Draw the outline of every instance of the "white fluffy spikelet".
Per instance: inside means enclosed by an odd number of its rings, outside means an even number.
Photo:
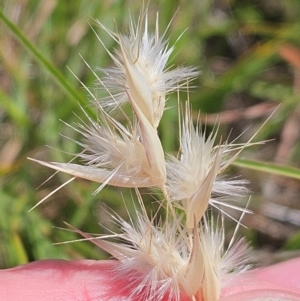
[[[217,131],[213,132],[206,138],[198,123],[195,128],[193,122],[188,104],[187,103],[185,115],[182,122],[181,147],[179,157],[170,156],[166,164],[167,172],[167,180],[166,184],[168,193],[172,201],[180,202],[187,215],[187,227],[192,228],[195,214],[197,224],[204,214],[209,204],[217,208],[222,205],[244,211],[236,207],[225,202],[233,196],[243,196],[247,191],[244,185],[246,181],[240,180],[225,180],[219,176],[234,158],[235,159],[239,149],[247,146],[247,144],[241,146],[227,143],[214,146],[217,133]]]
[[[162,146],[156,131],[141,114],[139,120],[134,121],[135,125],[130,129],[126,128],[119,122],[105,114],[102,115],[101,121],[92,121],[89,117],[89,125],[83,122],[72,128],[81,134],[83,142],[74,141],[84,149],[76,157],[83,159],[83,164],[47,162],[31,159],[33,161],[56,170],[67,173],[76,177],[98,182],[102,184],[96,192],[99,192],[106,184],[115,186],[137,188],[144,187],[156,187],[160,188],[164,187],[166,180],[165,158]]]
[[[151,187],[155,186],[155,176],[151,175],[151,170],[147,156],[148,149],[145,149],[145,145],[141,141],[137,125],[130,128],[125,128],[122,124],[105,114],[101,114],[101,120],[94,122],[89,117],[89,124],[82,122],[77,124],[77,127],[71,127],[76,131],[80,133],[82,137],[83,142],[75,141],[84,150],[75,156],[83,160],[83,164],[65,163],[50,162],[50,163],[34,160],[39,163],[60,171],[65,172],[74,176],[102,183],[100,187],[95,193],[99,192],[106,184],[122,187]]]
[[[205,216],[203,223],[195,224],[192,232],[181,223],[181,217],[172,216],[165,221],[161,221],[156,224],[148,217],[141,202],[142,211],[137,213],[137,221],[129,223],[117,215],[112,217],[119,226],[121,233],[108,235],[102,238],[91,238],[91,241],[120,261],[115,274],[121,279],[130,279],[128,286],[123,289],[130,289],[132,298],[139,297],[146,301],[158,301],[164,298],[174,301],[180,301],[180,295],[182,291],[194,301],[216,301],[220,296],[221,290],[237,273],[244,272],[248,267],[246,263],[248,258],[246,257],[248,248],[243,239],[234,244],[234,236],[227,250],[225,246],[225,241],[223,224],[215,223],[211,215],[210,220]],[[108,239],[118,237],[122,242],[113,242]],[[89,236],[77,230],[77,232],[88,238]]]
[[[242,238],[234,244],[235,237],[233,236],[229,245],[228,249],[225,249],[225,233],[223,221],[219,225],[218,221],[215,225],[213,216],[211,215],[209,221],[206,214],[203,225],[200,229],[201,243],[203,252],[204,274],[202,285],[202,295],[205,301],[214,301],[220,298],[221,290],[227,282],[239,273],[246,271],[250,267],[247,265],[248,257],[248,246]],[[237,228],[240,227],[238,223]]]
[[[173,217],[164,221],[160,221],[157,225],[152,221],[148,217],[143,207],[142,211],[137,213],[137,221],[129,223],[119,217],[114,217],[115,221],[120,225],[121,234],[111,234],[111,238],[119,237],[124,243],[107,241],[107,236],[103,239],[90,239],[97,245],[120,261],[116,274],[122,279],[130,279],[128,286],[131,290],[132,297],[141,296],[146,301],[158,301],[167,296],[173,301],[180,301],[180,292],[183,292],[192,298],[198,295],[201,288],[204,268],[203,261],[203,257],[201,249],[200,237],[195,227],[194,234],[189,233],[185,227],[181,224],[181,217]],[[86,237],[88,236],[80,232]]]
[[[187,81],[195,77],[198,73],[194,68],[186,67],[169,70],[167,64],[170,56],[174,49],[174,46],[169,47],[168,42],[164,40],[165,33],[159,37],[158,20],[158,16],[157,19],[155,33],[148,33],[148,19],[147,12],[142,12],[137,23],[131,18],[129,35],[112,33],[99,22],[99,25],[108,32],[108,34],[115,38],[122,49],[115,54],[109,53],[115,63],[114,67],[104,69],[100,69],[105,75],[102,82],[99,83],[100,89],[109,90],[109,96],[99,100],[101,106],[110,110],[113,110],[124,103],[129,102],[136,101],[140,110],[154,128],[157,128],[164,110],[166,101],[167,94],[180,88],[184,87]]]
[[[105,185],[136,188],[141,211],[137,213],[136,222],[127,222],[119,216],[113,218],[119,226],[121,234],[114,233],[95,239],[79,230],[75,230],[120,261],[115,275],[127,280],[133,298],[138,297],[146,301],[160,301],[167,296],[169,301],[179,301],[182,291],[193,301],[215,301],[220,297],[221,289],[235,272],[244,271],[246,246],[242,239],[234,245],[232,239],[226,251],[225,244],[223,222],[215,224],[212,217],[208,218],[205,213],[209,205],[219,208],[223,214],[223,205],[245,212],[248,210],[226,203],[234,197],[243,195],[246,191],[244,187],[245,182],[240,180],[226,180],[220,175],[236,157],[242,149],[250,145],[250,142],[245,144],[224,143],[215,145],[217,131],[213,131],[207,138],[198,124],[194,127],[188,103],[181,126],[180,157],[170,156],[166,163],[163,148],[157,132],[157,128],[163,114],[168,93],[181,88],[198,73],[192,68],[179,68],[171,71],[165,66],[173,50],[165,39],[165,33],[160,37],[158,33],[158,19],[154,35],[148,32],[148,20],[146,10],[142,12],[137,24],[131,19],[129,35],[115,34],[99,24],[120,45],[120,50],[114,54],[105,48],[114,62],[114,67],[100,70],[106,75],[101,80],[93,70],[98,84],[110,95],[101,100],[83,84],[99,108],[100,119],[95,121],[86,114],[87,122],[81,121],[75,126],[69,126],[81,135],[81,142],[75,141],[83,150],[75,157],[83,160],[82,164],[34,161],[59,171],[65,172],[78,177],[102,183],[95,193],[99,192]],[[148,217],[141,197],[137,189],[143,187],[155,187],[161,190],[167,203],[166,219],[156,222]],[[132,117],[125,117],[129,124],[127,127],[108,114],[126,102],[130,103],[134,113]],[[119,238],[121,243],[112,239]]]

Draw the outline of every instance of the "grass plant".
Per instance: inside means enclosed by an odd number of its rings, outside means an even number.
[[[107,205],[120,216],[124,218],[135,213],[135,206],[126,200],[131,199],[135,192],[121,188],[104,188],[100,194],[92,195],[99,185],[83,180],[78,180],[66,186],[41,205],[29,213],[30,208],[70,178],[60,172],[36,190],[54,172],[30,162],[25,158],[33,157],[43,161],[67,162],[69,153],[79,153],[80,147],[63,136],[79,141],[79,134],[64,125],[60,120],[72,124],[85,117],[79,106],[96,117],[86,93],[72,72],[89,88],[94,88],[94,76],[80,56],[93,68],[110,66],[111,58],[99,42],[91,28],[95,30],[110,52],[118,44],[98,26],[95,20],[99,20],[108,28],[116,28],[121,32],[127,29],[130,21],[127,6],[133,15],[138,15],[141,5],[136,1],[76,1],[71,5],[62,1],[21,1],[13,0],[2,3],[0,15],[0,113],[1,123],[0,174],[1,178],[0,201],[0,267],[9,267],[35,260],[50,258],[63,258],[68,259],[89,258],[102,259],[107,257],[106,253],[87,243],[66,244],[58,246],[52,243],[76,239],[76,234],[70,231],[62,231],[54,227],[63,227],[63,220],[86,232],[106,233],[106,227],[112,227],[102,204]],[[292,130],[299,127],[299,47],[299,21],[300,5],[291,0],[262,3],[246,1],[160,1],[152,0],[149,7],[149,25],[154,30],[156,11],[160,11],[159,28],[166,28],[170,19],[175,15],[168,31],[170,45],[176,44],[176,49],[170,56],[170,66],[199,66],[200,76],[191,84],[189,96],[196,122],[200,110],[202,119],[206,121],[208,136],[217,120],[221,124],[218,138],[230,136],[233,140],[238,137],[239,143],[245,143],[277,107],[275,114],[258,134],[256,141],[272,140],[264,146],[258,145],[243,151],[243,158],[235,162],[230,170],[232,175],[243,173],[254,184],[251,188],[255,193],[253,209],[259,213],[261,201],[271,199],[270,188],[280,185],[294,191],[299,192],[299,172],[299,133]],[[167,110],[158,128],[164,151],[175,153],[178,148],[178,122],[177,93],[169,97]],[[267,246],[262,244],[260,237],[267,234],[258,229],[246,230],[246,237],[252,237],[252,244],[259,249],[266,248],[280,250],[285,244],[292,250],[298,245],[297,228],[285,223],[282,227],[293,227],[294,237],[270,238]],[[295,210],[300,210],[292,196],[288,205]],[[146,209],[151,211],[157,205],[150,202]],[[183,101],[188,97],[183,92],[178,93]],[[274,222],[279,223],[274,217],[270,217]]]

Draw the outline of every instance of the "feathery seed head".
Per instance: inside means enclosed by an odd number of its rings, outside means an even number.
[[[121,49],[116,55],[109,53],[116,65],[112,68],[100,69],[105,75],[104,79],[100,84],[105,90],[109,89],[111,95],[99,101],[101,106],[113,110],[120,105],[126,102],[134,102],[138,106],[142,113],[150,123],[152,127],[157,128],[163,113],[165,106],[167,94],[180,88],[184,87],[186,81],[195,77],[199,73],[193,68],[188,67],[171,70],[167,70],[167,62],[175,47],[168,47],[168,42],[164,40],[165,32],[160,38],[157,19],[155,33],[152,34],[148,32],[148,17],[146,12],[141,12],[137,25],[131,17],[130,30],[129,35],[113,34],[100,23],[98,24],[115,38],[119,44]]]
[[[122,187],[155,187],[162,188],[166,180],[166,175],[164,154],[162,146],[156,131],[149,123],[141,113],[141,123],[139,125],[135,119],[135,125],[131,131],[125,127],[119,122],[107,115],[103,113],[100,121],[94,122],[88,117],[90,124],[83,123],[75,127],[71,127],[82,135],[84,142],[74,141],[83,148],[83,151],[75,156],[84,160],[85,165],[69,163],[45,162],[33,159],[32,160],[50,168],[67,173],[76,177],[82,178],[101,183],[103,183],[95,193],[100,191],[106,184]]]
[[[163,113],[168,93],[181,88],[198,73],[192,68],[179,68],[171,71],[166,67],[169,58],[174,48],[169,46],[164,34],[160,37],[158,33],[158,19],[154,35],[148,32],[148,20],[147,13],[143,11],[137,23],[131,18],[129,35],[116,34],[101,26],[120,45],[120,50],[113,54],[105,48],[115,64],[113,68],[99,69],[105,74],[103,80],[93,72],[100,86],[110,95],[100,100],[83,84],[92,98],[97,102],[100,113],[100,120],[94,121],[86,114],[88,123],[82,121],[72,128],[82,136],[81,142],[74,141],[84,149],[77,156],[84,161],[82,165],[71,163],[50,163],[34,160],[41,164],[72,175],[101,183],[95,194],[108,184],[123,187],[156,187],[161,189],[167,202],[167,218],[157,223],[148,217],[140,195],[138,196],[142,211],[137,213],[137,221],[129,223],[118,216],[114,218],[121,230],[120,234],[114,233],[96,240],[88,235],[76,230],[120,261],[117,273],[122,278],[130,277],[131,296],[141,296],[146,301],[159,301],[169,294],[169,300],[179,301],[181,290],[194,301],[216,301],[220,296],[221,289],[235,272],[244,271],[246,246],[242,239],[235,246],[232,239],[226,251],[223,224],[216,223],[205,214],[209,205],[219,208],[223,205],[246,212],[246,210],[223,202],[234,196],[241,196],[245,192],[244,181],[234,179],[226,180],[219,176],[235,158],[243,148],[250,145],[250,141],[243,145],[228,143],[215,145],[217,130],[213,131],[208,137],[201,130],[199,122],[194,127],[188,103],[181,126],[180,157],[169,156],[166,163],[162,144],[156,131]],[[128,101],[132,107],[134,113],[129,128],[113,118],[104,109],[113,110]],[[178,215],[175,206],[183,210],[183,215]],[[121,243],[109,240],[117,237],[123,241]]]
[[[214,147],[217,131],[213,132],[206,138],[204,133],[201,132],[200,125],[194,126],[188,104],[182,124],[180,157],[170,156],[166,163],[167,175],[166,187],[171,200],[182,203],[182,206],[187,215],[187,227],[193,228],[193,220],[195,215],[197,224],[201,220],[209,204],[218,208],[220,204],[230,207],[238,209],[238,208],[222,202],[227,200],[226,196],[241,196],[247,191],[244,187],[245,181],[233,180],[224,180],[218,175],[229,165],[227,161],[235,159],[234,149],[237,148],[234,144],[221,144]],[[232,157],[228,159],[230,153]]]
[[[153,167],[151,170],[147,156],[149,151],[142,142],[139,132],[138,126],[134,126],[131,131],[117,121],[105,114],[102,114],[101,121],[94,122],[89,118],[90,125],[83,122],[72,128],[83,136],[83,142],[74,141],[84,149],[76,156],[84,160],[84,165],[69,163],[61,163],[53,162],[49,163],[35,160],[39,163],[60,171],[68,173],[74,176],[102,183],[95,193],[99,192],[106,184],[122,187],[151,187],[156,186],[157,182],[156,175],[152,175]]]
[[[160,300],[168,294],[170,300],[179,301],[181,290],[193,300],[202,301],[214,301],[218,299],[222,288],[226,283],[237,272],[244,271],[245,257],[247,247],[242,239],[236,245],[230,244],[229,249],[225,250],[224,227],[213,223],[213,217],[209,222],[206,215],[203,223],[195,224],[193,232],[189,231],[181,222],[181,217],[175,216],[155,225],[153,221],[149,219],[144,209],[137,216],[137,223],[131,224],[119,217],[113,217],[120,226],[121,233],[117,235],[124,243],[111,242],[104,239],[93,240],[93,242],[119,260],[120,264],[116,272],[122,278],[131,278],[132,296],[142,294],[145,301]],[[112,237],[117,236],[113,233]]]
[[[237,273],[242,272],[249,268],[246,264],[248,259],[247,256],[248,246],[242,238],[234,244],[235,237],[232,237],[231,241],[227,250],[225,248],[225,237],[223,221],[220,226],[218,222],[215,225],[213,216],[210,216],[210,220],[207,220],[207,214],[204,218],[204,223],[201,229],[200,229],[202,240],[204,271],[202,293],[205,301],[216,301],[220,296],[221,290],[229,280],[233,278]],[[237,228],[240,227],[238,223]]]
[[[193,246],[187,235],[185,236],[177,231],[177,227],[181,227],[179,218],[170,222],[164,222],[159,225],[155,225],[143,214],[139,214],[136,225],[129,224],[121,219],[118,220],[122,232],[119,236],[125,243],[123,244],[105,241],[101,239],[95,243],[118,259],[121,263],[117,273],[122,277],[128,277],[133,271],[137,271],[135,279],[131,278],[134,283],[130,283],[136,288],[132,291],[133,296],[142,293],[146,301],[155,300],[161,300],[166,294],[170,294],[170,300],[174,300],[179,301],[180,290],[188,293],[193,294],[195,290],[188,281],[191,277],[198,282],[196,290],[201,286],[201,269],[191,275],[187,271],[195,266],[195,260],[190,264],[190,256]],[[180,230],[185,231],[185,229]]]

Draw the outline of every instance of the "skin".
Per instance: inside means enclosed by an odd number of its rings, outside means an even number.
[[[117,261],[101,261],[83,260],[70,262],[61,260],[46,260],[31,263],[13,268],[0,271],[0,300],[13,301],[80,301],[88,301],[92,300],[103,301],[111,300],[112,301],[136,301],[143,300],[143,298],[130,298],[130,277],[126,277],[122,279],[117,278],[113,271],[118,265]],[[229,286],[223,289],[220,301],[244,301],[265,300],[257,298],[259,296],[278,296],[278,298],[272,298],[267,300],[278,301],[278,300],[289,301],[300,300],[300,258],[269,267],[254,270],[236,278]],[[182,294],[181,301],[185,301],[190,300]],[[125,285],[129,285],[129,289],[124,289]],[[164,301],[168,301],[165,297]]]

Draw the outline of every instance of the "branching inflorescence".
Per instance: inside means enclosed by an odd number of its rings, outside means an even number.
[[[228,207],[239,210],[244,214],[246,210],[229,202],[232,198],[241,197],[248,191],[244,188],[245,181],[234,179],[225,180],[221,174],[237,156],[243,148],[249,146],[250,142],[243,145],[226,142],[216,144],[217,129],[207,136],[199,121],[194,126],[188,101],[182,113],[180,135],[180,150],[177,156],[165,155],[157,130],[160,121],[164,111],[168,94],[187,87],[189,82],[198,75],[195,68],[178,68],[170,71],[166,65],[174,47],[170,46],[164,34],[159,37],[157,21],[155,33],[149,33],[147,12],[143,10],[136,24],[132,17],[128,35],[113,33],[100,23],[98,24],[120,45],[115,54],[106,49],[115,66],[99,70],[103,76],[98,76],[96,72],[92,71],[96,77],[95,93],[85,87],[97,108],[99,117],[96,121],[86,115],[87,122],[81,120],[73,129],[82,135],[82,141],[76,142],[83,150],[75,156],[82,160],[82,164],[34,161],[54,169],[82,178],[101,183],[96,193],[106,185],[136,188],[141,210],[137,214],[136,222],[127,222],[118,216],[114,217],[120,229],[121,233],[99,238],[93,242],[119,260],[117,275],[125,278],[130,275],[132,296],[142,296],[143,300],[151,301],[162,300],[166,295],[171,300],[180,301],[180,292],[183,292],[193,300],[214,301],[219,299],[222,287],[233,277],[247,268],[245,255],[247,247],[243,239],[234,243],[234,237],[226,250],[223,218],[225,211],[221,208]],[[148,217],[138,190],[143,187],[156,188],[163,193],[162,208],[166,209],[166,218],[158,220]],[[122,110],[123,103],[129,103],[133,112],[133,117],[127,118],[127,125],[113,118],[111,112]],[[220,210],[218,219],[207,212],[211,206]],[[97,98],[96,93],[99,88],[108,94],[102,99]],[[115,241],[117,236],[122,242]]]

